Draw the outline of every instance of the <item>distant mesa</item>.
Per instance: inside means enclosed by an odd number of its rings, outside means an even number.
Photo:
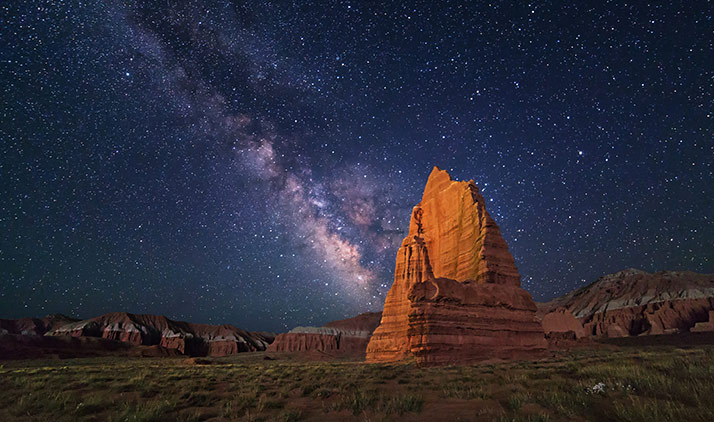
[[[369,341],[366,356],[367,362],[390,362],[413,356],[419,364],[434,364],[457,363],[500,357],[505,358],[544,350],[547,345],[541,323],[536,317],[536,306],[529,294],[520,287],[520,278],[513,259],[498,227],[485,208],[485,201],[474,182],[453,181],[447,172],[435,167],[429,177],[421,201],[413,210],[408,234],[397,253],[394,283],[387,296],[380,324]]]
[[[224,356],[242,352],[265,350],[275,337],[273,333],[250,332],[228,325],[197,324],[172,320],[163,316],[134,314],[122,312],[116,312],[85,320],[79,320],[60,315],[50,316],[40,319],[25,318],[17,320],[0,320],[0,358],[20,358],[55,353],[65,357],[92,355],[114,352],[130,355],[155,356],[187,355],[194,356]]]
[[[297,327],[286,333],[278,334],[273,342],[268,348],[268,352],[299,352],[319,358],[337,358],[346,357],[358,359],[364,358],[367,345],[372,333],[379,324],[381,317],[381,312],[364,313],[351,318],[331,322],[322,327]]]
[[[666,271],[651,273],[635,269],[627,269],[600,278],[590,285],[573,291],[563,296],[538,305],[544,329],[549,336],[556,336],[571,331],[573,336],[582,337],[605,338],[683,333],[688,332],[714,331],[714,274]]]

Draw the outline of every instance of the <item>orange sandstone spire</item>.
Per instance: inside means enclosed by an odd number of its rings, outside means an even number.
[[[545,347],[542,328],[535,318],[535,305],[526,291],[520,289],[520,279],[512,257],[498,227],[485,208],[485,202],[473,181],[465,182],[453,181],[448,173],[435,166],[429,177],[420,203],[413,209],[408,236],[404,240],[397,254],[394,283],[387,296],[381,322],[371,339],[367,351],[367,361],[377,362],[399,360],[414,354],[424,362],[456,361],[460,355],[472,357],[485,351],[478,344],[502,344],[503,348],[528,349]],[[477,316],[483,309],[491,306],[500,320],[511,318],[518,328],[501,321],[492,326],[494,330],[524,331],[518,340],[507,340],[483,327],[490,319]],[[447,297],[453,303],[460,302],[460,307],[450,309],[434,302]],[[432,346],[434,341],[446,344],[446,348]],[[451,356],[443,354],[446,349],[454,351]],[[503,287],[478,287],[489,284]],[[459,321],[450,321],[457,313]],[[454,286],[453,283],[462,283],[463,287]]]
[[[414,209],[420,209],[423,237],[429,253],[434,278],[446,277],[459,281],[474,280],[480,283],[496,283],[520,286],[520,279],[512,257],[498,227],[486,210],[484,199],[473,181],[465,182],[453,181],[447,171],[434,167],[429,178],[421,201]],[[418,235],[413,212],[408,237]]]

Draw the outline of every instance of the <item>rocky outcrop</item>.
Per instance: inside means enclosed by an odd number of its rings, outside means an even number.
[[[273,352],[298,352],[323,354],[327,356],[346,356],[363,357],[369,340],[381,317],[381,313],[366,313],[350,318],[331,322],[322,327],[297,327],[287,333],[279,334],[267,350]]]
[[[381,322],[369,342],[366,357],[368,362],[396,361],[413,355],[422,364],[458,362],[544,349],[545,344],[542,328],[535,317],[536,307],[529,294],[520,288],[520,278],[511,255],[497,225],[485,209],[485,202],[474,182],[452,181],[448,173],[435,167],[430,175],[421,202],[413,209],[408,236],[404,240],[397,254],[394,282],[386,298]]]
[[[714,310],[710,310],[708,314],[708,319],[705,321],[696,322],[694,326],[689,330],[692,332],[714,332]]]
[[[586,337],[586,332],[579,320],[576,319],[568,309],[563,308],[559,308],[544,314],[541,321],[542,323],[542,327],[546,335],[550,336],[554,333],[562,333],[560,334],[573,333],[569,336],[574,339]]]
[[[7,319],[0,319],[0,334],[9,334],[29,336],[39,336],[43,335],[47,332],[66,324],[78,321],[78,319],[71,318],[61,314],[53,314],[42,318],[35,318]]]
[[[194,356],[224,356],[241,352],[265,350],[274,336],[268,333],[247,332],[230,325],[219,325],[195,324],[171,320],[163,316],[147,315],[139,315],[127,313],[112,313],[89,319],[65,324],[45,333],[46,336],[95,337],[136,345],[156,346],[177,351],[182,354]]]
[[[13,359],[35,359],[97,357],[116,356],[139,357],[158,357],[179,356],[180,354],[177,350],[164,348],[157,345],[150,346],[136,345],[95,337],[44,336],[15,334],[7,334],[0,335],[0,360]]]
[[[588,286],[574,291],[539,306],[543,319],[544,330],[549,331],[553,328],[546,322],[546,318],[552,318],[553,313],[565,310],[573,315],[579,322],[587,336],[598,337],[621,337],[643,335],[669,334],[692,331],[705,330],[710,319],[710,311],[714,310],[714,274],[700,274],[689,272],[673,272],[667,271],[652,273],[634,269],[628,269],[614,274],[604,276]]]

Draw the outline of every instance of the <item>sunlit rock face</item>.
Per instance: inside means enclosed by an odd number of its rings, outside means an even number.
[[[512,257],[498,227],[486,210],[484,200],[473,181],[463,182],[453,181],[447,172],[435,167],[428,180],[421,202],[413,209],[408,236],[404,240],[397,254],[394,283],[387,296],[381,322],[369,342],[366,359],[371,362],[395,361],[414,355],[419,363],[436,364],[508,356],[517,352],[544,349],[545,343],[542,328],[535,317],[536,307],[529,294],[520,288],[520,279]]]
[[[465,182],[452,181],[448,172],[435,167],[429,178],[421,201],[413,210],[408,238],[415,236],[423,238],[429,257],[429,264],[435,278],[449,278],[459,281],[474,280],[478,283],[496,283],[506,285],[520,286],[520,279],[512,257],[498,227],[486,210],[484,199],[473,181]]]

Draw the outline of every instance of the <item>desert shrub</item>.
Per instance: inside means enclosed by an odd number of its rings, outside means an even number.
[[[113,406],[113,399],[108,393],[95,393],[84,399],[77,404],[74,411],[75,414],[80,416],[97,414]]]
[[[402,395],[392,396],[383,401],[377,409],[388,415],[393,414],[401,415],[407,412],[413,412],[418,413],[422,411],[424,400],[422,395],[418,394],[404,394]]]
[[[312,394],[313,392],[319,388],[319,384],[307,384],[302,387],[301,392],[302,396],[308,396]]]
[[[181,398],[184,404],[188,407],[207,407],[217,403],[220,399],[218,397],[212,394],[205,392],[200,392],[192,391],[184,394]]]
[[[516,411],[520,410],[522,406],[530,400],[530,395],[526,393],[519,393],[521,392],[512,394],[506,401],[504,406],[511,411]]]
[[[460,383],[458,384],[450,384],[444,387],[441,392],[441,397],[446,398],[454,398],[470,400],[473,399],[483,399],[489,397],[483,385],[466,384]]]
[[[370,410],[374,408],[378,400],[378,392],[375,390],[358,390],[342,396],[342,400],[337,403],[336,410],[341,410],[346,409],[351,410],[352,414],[356,416],[366,410]]]
[[[123,408],[116,418],[111,420],[122,421],[151,422],[160,421],[169,412],[175,408],[175,404],[167,400],[163,400],[159,401],[141,402],[137,403],[125,404]]]
[[[312,392],[311,397],[318,399],[324,399],[329,397],[333,395],[334,391],[330,389],[322,387],[316,389]]]
[[[576,389],[571,391],[555,390],[549,390],[541,392],[534,397],[534,401],[544,407],[550,410],[568,417],[572,418],[577,415],[585,413],[592,405],[593,398],[581,390]]]
[[[615,403],[612,415],[616,420],[627,422],[652,422],[663,421],[686,420],[695,420],[690,418],[682,419],[681,414],[683,408],[679,405],[670,401],[666,401],[645,399],[635,396],[624,402],[619,402]]]
[[[296,422],[302,419],[302,412],[301,412],[297,410],[284,410],[277,418],[277,420],[281,422]]]
[[[529,415],[526,420],[529,422],[547,422],[551,420],[550,415],[543,413],[538,413],[540,414],[533,415]]]

